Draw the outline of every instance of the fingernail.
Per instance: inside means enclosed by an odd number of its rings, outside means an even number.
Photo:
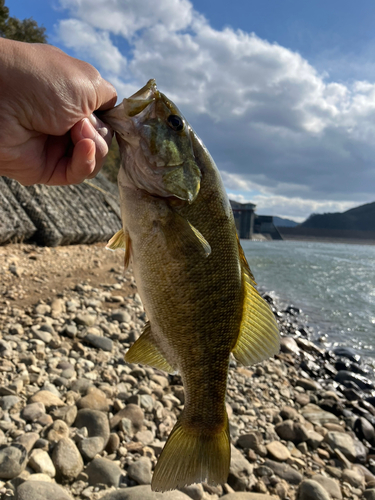
[[[93,139],[95,138],[96,132],[96,131],[87,118],[86,118],[82,120],[81,133],[84,138]]]
[[[96,115],[92,114],[88,117],[89,121],[94,128],[103,138],[107,137],[109,133],[109,129],[108,128]]]

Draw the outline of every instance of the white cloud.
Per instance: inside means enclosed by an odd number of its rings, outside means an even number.
[[[98,62],[99,67],[125,98],[151,78],[156,78],[160,89],[176,102],[205,143],[218,164],[228,189],[250,193],[256,189],[260,193],[257,207],[274,208],[297,214],[345,208],[374,200],[375,172],[373,166],[375,155],[375,83],[368,81],[348,83],[327,82],[326,78],[296,52],[259,38],[254,34],[228,28],[217,30],[185,0],[60,0],[61,5],[69,11],[70,18],[60,23],[59,32],[62,41],[83,57],[87,54]],[[123,37],[129,50],[127,62],[115,44],[116,35]]]
[[[153,27],[157,23],[161,24],[171,31],[180,30],[186,28],[192,22],[193,10],[191,3],[187,0],[99,0],[59,0],[62,7],[69,10],[72,16],[82,19],[95,28],[108,31],[126,38],[132,37],[137,31]]]
[[[82,54],[90,57],[97,62],[101,70],[116,75],[126,71],[127,62],[125,57],[121,54],[117,47],[113,45],[108,32],[104,31],[97,31],[86,22],[76,19],[61,20],[58,26],[58,35],[66,47],[73,48]]]

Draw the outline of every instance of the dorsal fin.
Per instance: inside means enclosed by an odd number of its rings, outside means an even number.
[[[275,317],[268,304],[260,295],[254,286],[255,282],[240,244],[239,249],[242,272],[244,291],[243,313],[239,335],[233,353],[236,359],[246,366],[257,363],[272,356],[278,352],[280,343],[279,332]]]

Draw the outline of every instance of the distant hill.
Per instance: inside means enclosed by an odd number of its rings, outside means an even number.
[[[276,227],[294,227],[298,225],[298,223],[290,219],[274,216],[273,218],[273,222]]]
[[[312,214],[309,218],[298,226],[299,227],[319,229],[331,229],[357,231],[375,231],[375,201],[349,210],[345,212],[341,213]]]

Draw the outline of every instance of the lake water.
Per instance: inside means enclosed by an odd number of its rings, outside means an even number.
[[[242,240],[241,243],[260,290],[273,291],[284,304],[292,304],[302,309],[308,316],[308,324],[314,327],[316,337],[327,334],[329,343],[351,346],[355,348],[363,354],[375,360],[375,246],[308,242],[280,241],[261,242]]]

